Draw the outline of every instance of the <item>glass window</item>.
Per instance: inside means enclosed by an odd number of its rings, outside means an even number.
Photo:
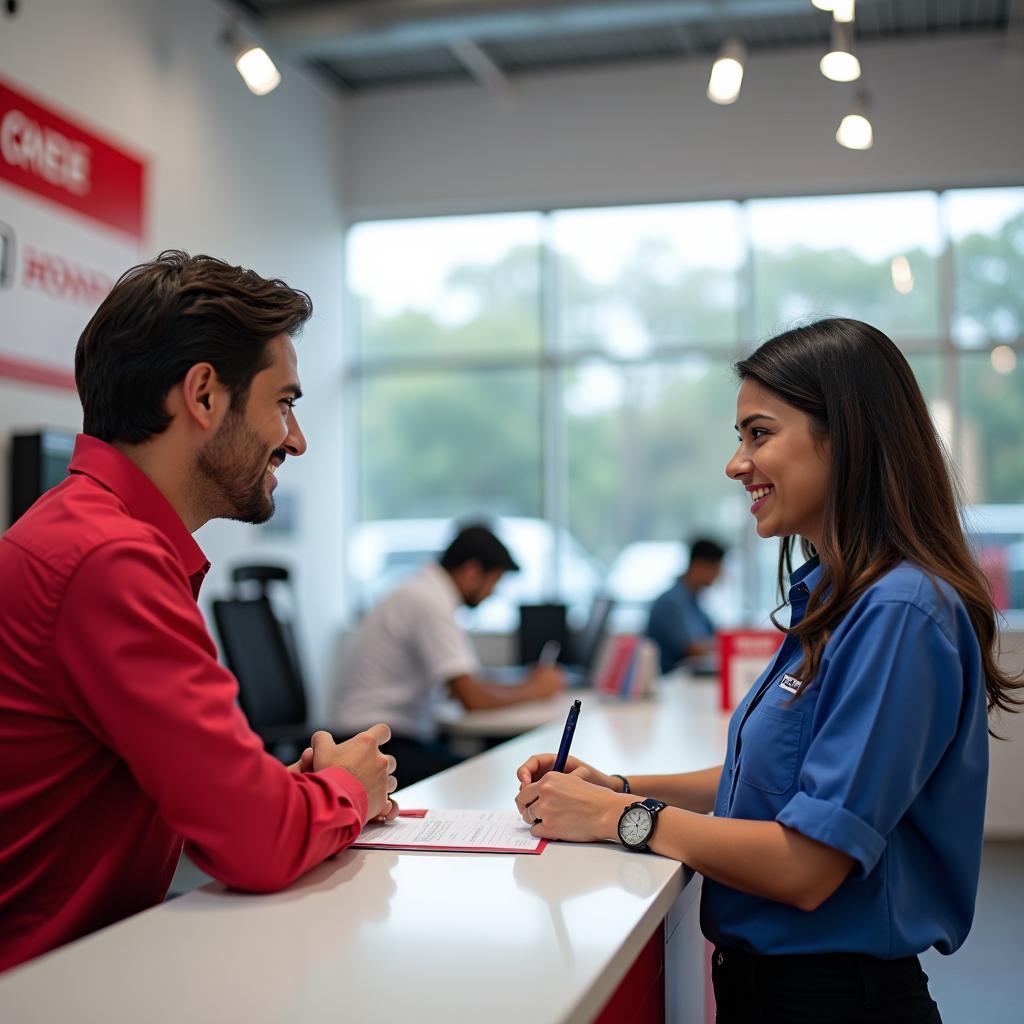
[[[728,546],[736,545],[749,525],[744,518],[747,506],[741,487],[727,478],[723,468],[735,449],[734,418],[737,385],[726,362],[697,355],[680,360],[625,367],[591,360],[569,372],[563,397],[566,428],[569,530],[608,567],[604,586],[619,603],[619,623],[641,628],[640,614],[624,617],[621,612],[645,612],[647,604],[668,587],[685,565],[686,551],[681,542],[705,533]],[[727,620],[736,621],[743,611],[742,572],[724,573],[718,590],[729,594]]]
[[[738,336],[738,273],[743,256],[738,203],[719,202],[558,212],[552,216],[552,244],[558,256],[557,279],[559,340],[566,349],[601,350],[620,356],[638,356],[662,347],[734,345]]]
[[[754,320],[758,338],[770,336],[798,322],[828,316],[844,316],[866,321],[895,339],[914,341],[939,337],[941,330],[941,307],[938,297],[938,257],[942,249],[937,200],[935,193],[905,193],[881,195],[826,197],[750,201],[748,205],[753,262]]]
[[[1024,366],[1014,350],[1007,346],[989,351],[961,355],[958,362],[961,418],[959,461],[968,501],[986,503],[1019,503],[1022,533],[1024,530],[1024,442]]]
[[[457,372],[413,372],[369,376],[363,381],[360,412],[361,509],[365,519],[457,515],[485,511],[491,514],[540,515],[541,507],[540,379],[537,371],[490,370]]]
[[[926,402],[933,422],[950,456],[955,458],[954,417],[953,405],[948,394],[945,357],[938,353],[907,352],[908,361]]]
[[[540,343],[540,214],[524,214],[442,218],[365,223],[354,226],[349,235],[348,255],[350,284],[359,312],[358,339],[361,352],[368,357],[401,355],[428,356],[452,352],[493,355],[536,350]]]
[[[541,486],[540,373],[536,370],[412,371],[367,375],[360,388],[359,437],[360,460],[359,521],[348,553],[358,607],[368,608],[425,560],[439,553],[454,534],[454,521],[492,521],[500,517],[518,517],[541,523]],[[542,540],[527,529],[517,534],[520,551],[527,549],[532,559]],[[531,600],[540,600],[542,584],[534,585],[530,576]],[[500,611],[501,628],[513,628]]]
[[[757,539],[742,490],[723,475],[732,450],[736,386],[728,362],[753,342],[808,319],[835,314],[865,320],[892,336],[905,352],[965,487],[969,530],[1002,609],[1024,616],[1024,367],[1024,187],[699,203],[451,217],[359,224],[348,233],[348,271],[358,310],[356,345],[348,373],[349,394],[358,404],[357,524],[349,548],[356,607],[366,607],[447,542],[458,519],[487,517],[523,567],[465,621],[480,629],[515,629],[518,603],[563,599],[579,623],[593,594],[605,589],[620,602],[617,629],[642,629],[648,604],[686,565],[685,539],[708,533],[730,548],[721,579],[703,600],[718,622],[762,624],[776,603],[777,541]]]
[[[954,338],[963,346],[976,347],[999,341],[1013,341],[1024,335],[1024,189],[983,189],[950,191],[945,196],[945,214],[953,246],[955,287]]]

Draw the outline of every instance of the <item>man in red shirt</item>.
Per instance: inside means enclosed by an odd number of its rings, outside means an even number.
[[[225,884],[256,892],[277,890],[352,842],[370,817],[393,816],[394,760],[378,750],[391,734],[383,724],[337,746],[327,732],[316,733],[299,763],[287,768],[267,754],[236,705],[237,681],[222,667],[195,601],[209,564],[190,534],[215,516],[257,523],[271,517],[277,468],[307,448],[292,407],[301,393],[291,338],[311,315],[309,297],[278,282],[208,257],[169,252],[125,274],[89,322],[76,350],[76,379],[85,417],[67,479],[40,499],[0,541],[0,970],[157,903],[164,897],[184,841],[192,861]]]

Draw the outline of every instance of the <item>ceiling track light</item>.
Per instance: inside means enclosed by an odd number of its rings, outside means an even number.
[[[1017,357],[1015,351],[1010,345],[999,345],[992,349],[990,356],[991,365],[996,372],[1002,375],[1008,375],[1012,373],[1016,367],[1017,363]]]
[[[832,8],[833,18],[835,22],[847,24],[853,23],[855,19],[855,0],[834,0]]]
[[[282,80],[280,72],[264,48],[252,41],[243,39],[237,25],[228,25],[222,37],[222,44],[231,53],[233,62],[248,89],[256,96],[264,96],[276,89]]]
[[[707,90],[707,97],[717,104],[726,105],[734,103],[739,97],[744,71],[746,55],[746,46],[738,39],[730,39],[723,46],[712,67]]]
[[[864,151],[873,147],[873,127],[867,115],[870,104],[869,96],[864,90],[858,90],[853,107],[842,119],[837,129],[835,137],[837,142],[845,148]]]
[[[821,59],[819,66],[822,74],[828,79],[838,82],[849,82],[857,80],[861,74],[860,62],[853,52],[852,31],[850,24],[833,20],[831,34],[831,48]]]

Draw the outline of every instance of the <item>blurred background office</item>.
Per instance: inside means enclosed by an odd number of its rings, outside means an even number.
[[[17,442],[34,469],[60,475],[81,416],[71,374],[75,340],[101,296],[126,266],[170,246],[214,254],[309,291],[316,313],[298,347],[305,395],[299,408],[310,451],[281,473],[276,517],[261,527],[214,521],[198,537],[214,564],[203,605],[232,591],[231,568],[247,563],[288,566],[291,618],[308,697],[295,714],[322,717],[341,642],[360,615],[442,548],[456,518],[486,517],[522,567],[485,605],[460,611],[487,663],[511,661],[520,603],[564,602],[571,627],[582,627],[597,595],[613,599],[612,629],[641,631],[649,603],[686,568],[679,536],[711,532],[728,550],[721,575],[702,600],[717,625],[763,625],[775,601],[775,544],[756,539],[740,491],[722,472],[734,444],[731,361],[778,328],[824,313],[858,316],[888,332],[906,351],[965,486],[970,528],[1009,628],[1024,626],[1024,176],[1024,5],[1018,0],[856,0],[722,0],[239,0],[8,0],[0,14],[0,459],[10,465]],[[89,204],[82,181],[103,146],[117,152],[137,192],[129,223]],[[1024,836],[1024,805],[1010,780],[990,796],[990,836]],[[1014,937],[989,926],[1001,938],[980,958],[994,973]],[[0,509],[19,506],[6,472],[0,475]],[[1009,765],[1012,743],[992,753]]]
[[[641,631],[650,602],[686,568],[680,534],[716,536],[729,552],[703,604],[718,625],[762,625],[775,603],[775,545],[753,535],[742,493],[722,472],[734,445],[732,361],[768,334],[799,319],[834,313],[866,319],[891,335],[906,351],[962,478],[972,533],[1009,627],[1024,626],[1024,11],[1021,0],[579,0],[239,0],[16,0],[0,10],[0,152],[0,458],[10,461],[13,434],[75,432],[81,420],[70,377],[74,344],[105,286],[131,263],[169,246],[221,256],[310,291],[317,313],[298,346],[308,453],[285,468],[276,494],[280,513],[263,528],[211,522],[197,538],[215,564],[203,600],[229,592],[232,567],[245,563],[288,565],[312,720],[321,716],[342,641],[362,613],[443,546],[455,518],[487,517],[521,566],[480,609],[460,611],[486,662],[511,661],[520,603],[563,602],[578,629],[598,594],[615,599],[612,629]],[[129,233],[71,213],[7,174],[47,172],[26,146],[24,112],[33,104],[107,141],[141,166],[141,223]],[[1022,800],[1008,793],[994,799],[996,832],[1024,835]],[[260,45],[277,67],[246,88],[234,59]],[[2,474],[0,508],[13,496]]]
[[[615,598],[614,629],[642,629],[649,604],[685,567],[677,536],[713,532],[731,551],[704,603],[717,624],[761,623],[774,604],[775,548],[752,534],[742,496],[721,471],[733,444],[731,360],[782,324],[830,312],[875,322],[905,347],[959,468],[984,559],[1011,623],[1024,613],[1024,452],[1019,443],[1024,371],[1017,363],[1024,320],[1024,30],[1020,5],[1004,0],[862,0],[828,13],[806,0],[629,3],[468,0],[441,3],[253,0],[245,3],[21,0],[0,18],[3,83],[114,140],[145,164],[144,229],[115,254],[86,250],[76,262],[73,218],[37,238],[5,210],[3,310],[33,302],[50,316],[3,332],[0,421],[5,435],[42,426],[77,429],[79,406],[71,389],[26,379],[20,364],[44,360],[67,377],[75,338],[96,300],[67,280],[97,262],[109,280],[130,261],[171,245],[222,255],[310,290],[318,313],[299,346],[310,451],[281,477],[278,517],[260,529],[212,523],[200,538],[216,564],[208,593],[224,592],[229,565],[245,559],[291,565],[315,707],[332,670],[337,634],[442,546],[455,517],[488,516],[524,569],[465,622],[492,641],[493,661],[507,661],[519,603],[563,600],[577,629],[599,591]],[[236,52],[261,43],[277,64],[281,82],[265,96],[249,92],[232,63]],[[856,108],[871,123],[871,148],[854,150],[837,142],[837,128]],[[854,82],[826,79],[820,61],[827,52],[856,59]],[[23,196],[4,181],[0,203]]]

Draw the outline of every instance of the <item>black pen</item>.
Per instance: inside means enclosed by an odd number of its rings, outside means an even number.
[[[576,699],[569,710],[560,745],[553,767],[554,771],[560,772],[564,771],[582,702]]]

